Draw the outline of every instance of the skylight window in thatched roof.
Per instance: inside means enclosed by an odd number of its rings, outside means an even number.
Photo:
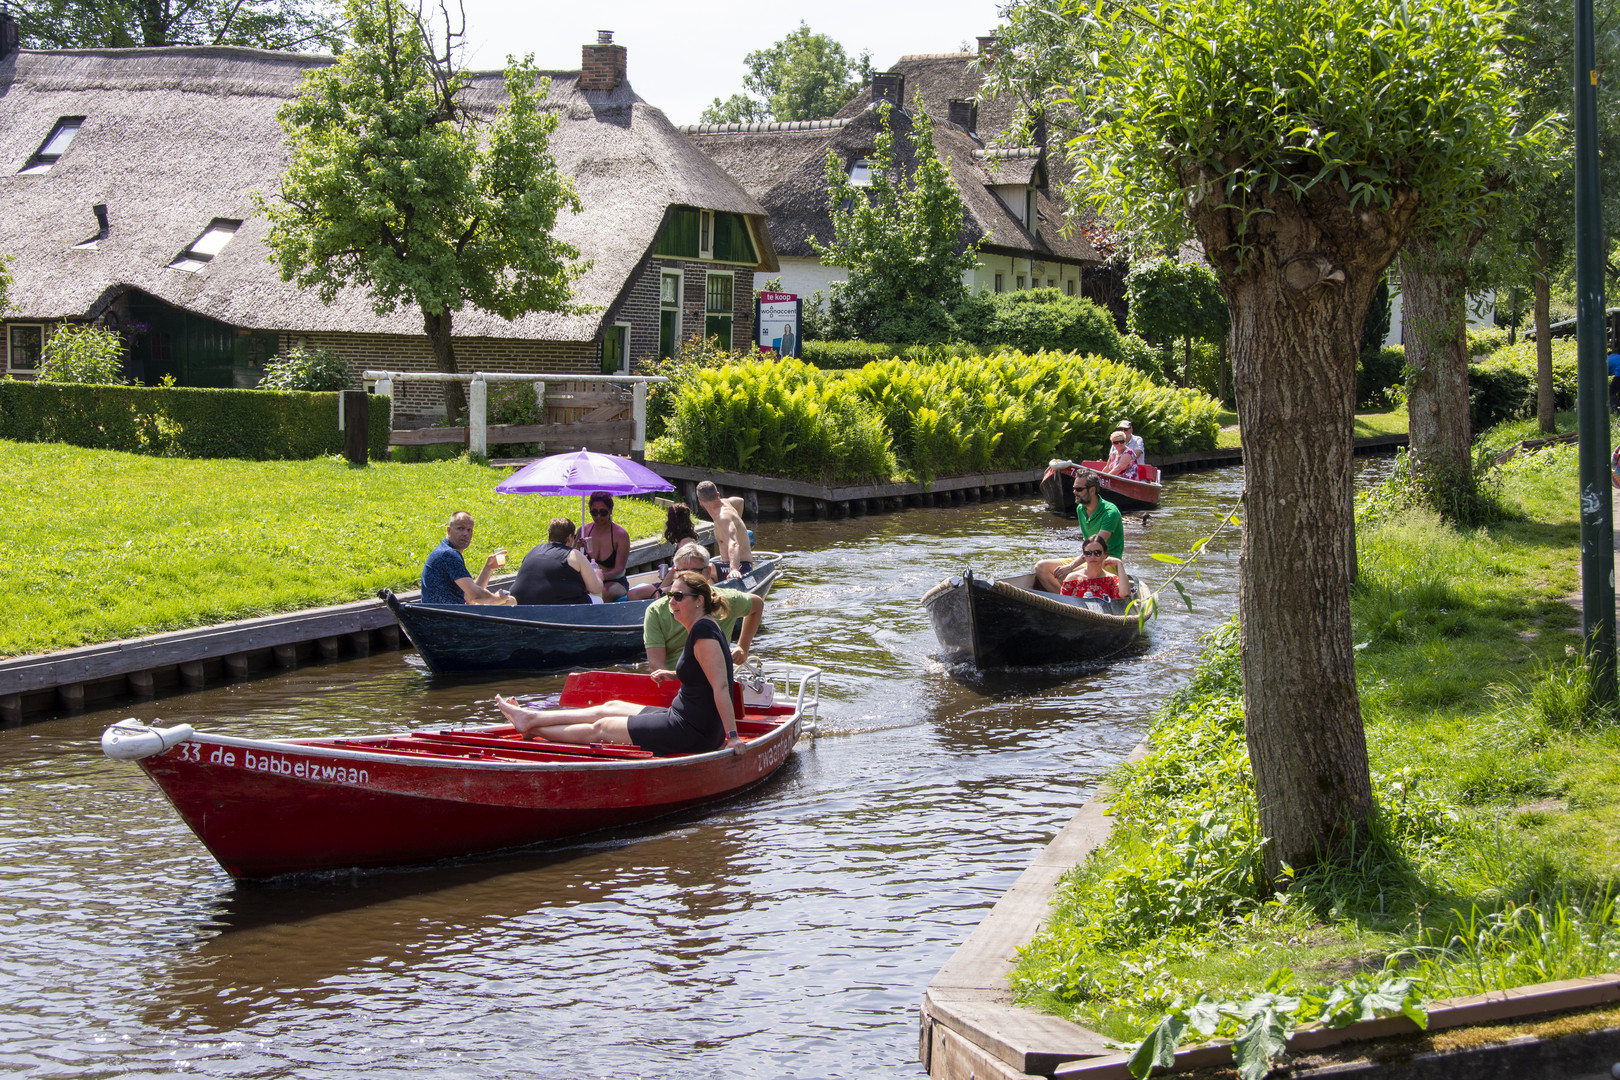
[[[227,244],[241,225],[241,221],[237,220],[216,218],[207,229],[169,264],[169,268],[195,273],[204,268]]]
[[[849,172],[849,181],[852,186],[862,187],[871,186],[871,171],[870,162],[865,158],[854,161],[851,165]]]
[[[85,117],[61,117],[40,147],[19,172],[23,174],[43,173],[49,170],[65,152],[80,128]]]

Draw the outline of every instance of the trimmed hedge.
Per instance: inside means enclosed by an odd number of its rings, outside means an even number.
[[[343,452],[343,433],[337,429],[338,393],[49,383],[0,380],[0,438],[29,442],[59,442],[86,447],[184,458],[305,459]],[[368,444],[372,459],[385,458],[389,436],[389,403],[385,397],[370,396]]]
[[[1503,421],[1532,417],[1536,410],[1536,343],[1532,340],[1499,349],[1469,368],[1470,418],[1472,431],[1481,432]],[[1577,391],[1577,346],[1574,338],[1552,340],[1554,397],[1555,410],[1565,410],[1575,408]]]

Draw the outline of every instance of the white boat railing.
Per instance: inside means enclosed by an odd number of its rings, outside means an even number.
[[[792,697],[795,702],[795,710],[801,721],[801,733],[814,737],[819,721],[819,702],[820,680],[823,670],[819,667],[782,661],[761,662],[751,661],[738,674],[739,681],[745,679],[750,672],[761,679],[774,685],[780,683],[784,698]]]

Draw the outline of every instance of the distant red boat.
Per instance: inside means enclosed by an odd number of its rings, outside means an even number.
[[[788,759],[806,716],[816,712],[820,670],[798,665],[773,665],[770,674],[798,687],[792,704],[744,705],[740,686],[735,688],[743,750],[668,757],[614,744],[579,746],[524,740],[511,725],[345,738],[257,740],[196,732],[187,725],[156,729],[129,718],[106,730],[101,743],[109,757],[137,761],[225,870],[235,878],[256,879],[302,871],[407,864],[534,844],[640,822],[736,794],[768,778]],[[583,672],[569,675],[559,705],[574,708],[615,699],[667,706],[679,687],[673,679],[661,686],[645,675],[615,672]]]
[[[1076,511],[1076,501],[1073,492],[1073,479],[1078,472],[1088,471],[1096,475],[1100,484],[1100,496],[1111,502],[1121,511],[1146,511],[1158,508],[1162,492],[1159,469],[1145,464],[1137,466],[1137,477],[1129,479],[1104,472],[1106,461],[1087,461],[1081,462],[1053,461],[1040,480],[1040,489],[1051,511],[1072,518]]]

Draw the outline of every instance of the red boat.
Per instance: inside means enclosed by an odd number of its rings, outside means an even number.
[[[1072,518],[1076,512],[1076,502],[1073,492],[1073,481],[1076,474],[1085,470],[1097,476],[1100,486],[1100,496],[1111,502],[1122,511],[1147,511],[1157,509],[1162,492],[1159,469],[1147,464],[1137,465],[1137,477],[1129,479],[1104,472],[1106,461],[1086,461],[1078,463],[1054,459],[1040,481],[1040,489],[1051,511]]]
[[[741,686],[733,686],[744,748],[666,758],[619,744],[569,745],[523,739],[511,725],[345,738],[257,740],[196,732],[187,725],[156,729],[129,718],[106,730],[101,743],[109,757],[137,761],[225,870],[235,878],[255,879],[302,871],[406,864],[535,844],[643,821],[739,793],[773,775],[791,753],[806,717],[817,710],[820,669],[796,665],[772,665],[769,675],[781,679],[784,695],[795,678],[798,692],[790,704],[745,705]],[[558,706],[580,707],[615,699],[665,706],[673,700],[678,682],[654,683],[650,676],[618,672],[571,673]]]

